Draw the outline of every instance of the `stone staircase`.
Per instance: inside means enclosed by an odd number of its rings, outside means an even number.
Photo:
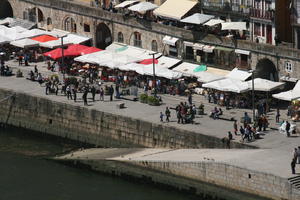
[[[299,190],[300,190],[300,176],[296,176],[294,177],[288,178],[288,181],[291,185]]]

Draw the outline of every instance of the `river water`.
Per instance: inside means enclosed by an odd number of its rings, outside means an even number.
[[[0,200],[92,200],[96,199],[111,200],[190,200],[199,199],[194,196],[191,196],[174,191],[162,190],[150,185],[134,183],[124,180],[120,178],[103,175],[88,170],[75,168],[57,163],[53,161],[45,159],[47,157],[69,151],[78,147],[77,145],[46,136],[41,137],[37,135],[28,134],[28,131],[17,129],[0,129]]]

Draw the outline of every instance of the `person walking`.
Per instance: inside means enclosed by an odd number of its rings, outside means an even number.
[[[50,82],[48,80],[45,85],[46,85],[45,92],[46,95],[48,95],[50,90]]]
[[[102,87],[100,89],[100,101],[104,101],[104,91]]]
[[[119,99],[120,98],[119,85],[120,84],[116,84],[115,88],[116,94],[116,98]]]
[[[67,97],[68,101],[70,98],[72,100],[71,88],[69,84],[66,88]]]
[[[20,54],[18,58],[19,64],[19,66],[22,66],[23,62],[23,56],[21,55]]]
[[[56,97],[58,94],[59,88],[58,83],[55,83],[55,91]]]
[[[84,106],[87,106],[88,105],[87,100],[88,90],[89,89],[85,88],[82,98],[84,102]]]
[[[111,85],[109,89],[110,99],[110,101],[113,101],[113,96],[114,92],[113,85]]]
[[[276,114],[276,123],[279,123],[280,113],[279,107],[278,109],[277,107]]]
[[[171,113],[168,107],[166,107],[165,113],[166,117],[166,121],[169,122],[170,115]]]
[[[290,137],[290,124],[287,120],[286,122],[286,126],[285,130],[286,130],[287,137]]]
[[[92,85],[91,89],[92,99],[93,103],[95,101],[96,89],[94,85]]]
[[[293,174],[297,173],[295,171],[296,163],[296,159],[293,158],[291,164],[292,175]]]
[[[72,90],[74,99],[74,102],[76,102],[77,98],[77,88],[75,86]]]
[[[231,131],[228,131],[228,139],[231,140],[233,139],[233,135],[232,135]]]
[[[300,146],[298,146],[297,154],[298,160],[298,164],[300,164]]]
[[[294,147],[293,158],[297,160],[298,156],[298,150],[299,149],[295,148]]]
[[[163,118],[164,116],[162,112],[160,112],[160,121],[163,122]]]
[[[237,121],[235,119],[233,126],[235,136],[236,134],[237,136],[238,128]]]
[[[188,101],[191,106],[192,104],[192,96],[191,91],[188,96]]]
[[[262,119],[262,123],[263,131],[266,131],[266,129],[268,125],[268,121],[265,115],[263,115]]]

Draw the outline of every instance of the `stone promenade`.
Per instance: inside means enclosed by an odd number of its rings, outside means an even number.
[[[165,159],[172,157],[172,159],[179,160],[190,158],[190,161],[196,161],[205,157],[211,160],[220,161],[233,162],[239,166],[263,171],[286,177],[292,176],[290,172],[290,163],[292,156],[292,152],[294,147],[300,146],[300,139],[298,134],[289,138],[275,130],[268,129],[264,134],[261,139],[253,141],[247,144],[261,148],[261,150],[189,150],[179,150],[173,151],[159,155],[166,155],[158,158]],[[160,124],[159,113],[164,111],[166,106],[175,107],[181,101],[187,101],[186,97],[173,96],[167,95],[162,95],[163,105],[159,106],[151,106],[137,102],[122,100],[115,100],[110,102],[106,96],[104,102],[99,101],[99,95],[93,103],[90,99],[88,108],[99,110],[118,115],[128,116],[134,118]],[[20,68],[24,73],[25,77],[21,78],[11,77],[0,77],[0,88],[9,89],[22,92],[60,102],[79,106],[83,106],[83,102],[81,98],[81,94],[77,94],[79,98],[78,102],[67,100],[66,96],[60,95],[45,95],[45,87],[41,87],[37,82],[32,82],[25,79],[27,73],[31,70],[33,70],[33,66],[27,67],[22,66],[18,67],[16,61],[11,61],[7,63],[15,69]],[[194,124],[177,124],[175,110],[171,110],[171,123],[162,122],[166,126],[173,126],[182,129],[196,132],[220,138],[227,136],[227,131],[233,131],[233,122],[225,120],[213,120],[206,115],[202,116],[197,116]],[[226,116],[239,119],[246,110],[250,115],[252,110],[234,109],[227,111],[223,109]],[[206,114],[216,105],[207,103],[203,96],[198,95],[194,95],[194,101],[197,107],[201,101],[205,104]],[[44,74],[50,75],[53,73],[46,70],[46,63],[37,63],[39,71]],[[268,114],[269,121],[274,128],[278,126],[274,121],[274,111]],[[125,103],[126,109],[118,109],[116,105],[121,102]],[[234,141],[240,141],[240,136],[234,136]],[[287,111],[280,111],[283,115]],[[300,166],[296,168],[300,173]]]
[[[246,144],[260,148],[258,149],[249,150],[235,149],[231,150],[225,149],[119,149],[94,149],[81,152],[75,152],[62,158],[73,160],[105,160],[124,163],[131,163],[137,166],[141,166],[145,169],[155,169],[160,171],[190,178],[194,176],[193,171],[199,176],[197,180],[214,183],[223,186],[247,192],[254,191],[265,196],[277,190],[276,196],[286,197],[290,190],[286,188],[288,183],[286,179],[295,176],[291,174],[290,164],[292,157],[293,148],[300,146],[300,139],[298,134],[288,138],[274,129],[270,129],[263,133],[262,139],[256,140]],[[95,102],[91,102],[91,96],[89,93],[89,105],[87,108],[117,115],[150,122],[153,124],[160,124],[169,127],[175,127],[179,129],[220,138],[227,136],[227,131],[233,131],[233,122],[228,120],[214,120],[205,115],[196,117],[194,124],[177,124],[176,115],[175,110],[171,110],[171,123],[160,122],[159,113],[164,111],[167,106],[175,108],[180,101],[187,101],[186,97],[162,95],[163,105],[159,106],[151,106],[137,102],[116,99],[113,101],[109,101],[107,95],[104,102],[99,101],[98,95]],[[45,95],[45,87],[41,87],[37,82],[26,80],[26,75],[34,67],[19,67],[15,61],[11,61],[7,64],[12,66],[14,70],[21,69],[25,77],[21,78],[12,77],[0,77],[0,88],[12,90],[18,92],[22,92],[32,96],[42,97],[53,101],[83,107],[82,94],[78,94],[78,102],[67,100],[66,96],[59,93],[59,95]],[[227,118],[231,118],[240,119],[244,112],[251,114],[251,110],[236,109],[228,110],[223,109]],[[194,101],[197,107],[202,101],[205,105],[206,114],[216,105],[207,103],[203,96],[194,95]],[[38,68],[41,73],[45,75],[50,75],[54,73],[47,71],[45,63],[37,63]],[[278,126],[274,121],[274,111],[268,114],[268,118],[273,128]],[[125,103],[126,108],[120,110],[117,106],[120,102]],[[267,189],[261,188],[261,184],[268,184],[273,189]],[[240,136],[234,136],[235,142],[240,142]],[[296,172],[300,172],[300,166],[296,166]],[[282,115],[287,111],[281,110]],[[255,177],[251,179],[251,173]],[[252,189],[248,190],[248,186]]]

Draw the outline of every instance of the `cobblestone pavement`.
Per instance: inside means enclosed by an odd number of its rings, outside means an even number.
[[[290,161],[292,157],[292,152],[294,147],[300,146],[300,139],[299,135],[287,138],[285,135],[281,134],[276,130],[272,130],[268,129],[264,134],[261,139],[250,142],[249,144],[264,149],[261,152],[245,156],[241,154],[240,162],[254,169],[258,166],[266,170],[277,171],[277,173],[290,174]],[[125,100],[120,100],[108,101],[108,97],[105,97],[106,101],[102,102],[98,101],[92,102],[90,99],[88,109],[95,109],[120,115],[123,115],[156,123],[161,123],[159,119],[159,113],[164,111],[166,106],[174,107],[181,101],[187,101],[186,97],[173,96],[167,95],[162,95],[163,105],[159,106],[151,106],[137,102]],[[228,131],[233,131],[233,122],[225,120],[214,120],[205,115],[196,117],[195,124],[177,124],[176,119],[175,111],[171,109],[171,122],[162,124],[169,126],[174,126],[186,130],[198,132],[204,134],[222,138],[226,136]],[[78,95],[79,99],[79,102],[68,101],[64,95],[45,95],[45,87],[41,87],[38,83],[29,81],[24,78],[17,78],[14,76],[10,77],[0,77],[0,87],[29,93],[56,101],[69,104],[83,106],[83,102],[81,100],[81,94]],[[239,119],[246,110],[250,114],[252,110],[234,109],[227,111],[223,109],[226,116]],[[204,97],[199,95],[194,95],[193,99],[196,105],[199,105],[200,101],[204,103],[206,112],[212,109],[216,105],[212,104],[208,104]],[[18,67],[16,61],[9,61],[7,64],[15,69],[20,68],[25,76],[31,70],[33,70],[33,66],[25,67]],[[45,63],[37,63],[38,68],[41,73],[49,75],[53,73],[47,70]],[[279,126],[274,121],[275,116],[274,111],[267,113],[271,126],[275,128]],[[126,109],[118,109],[116,105],[121,102],[125,103]],[[240,141],[240,136],[234,136],[235,141]],[[285,113],[286,111],[282,110],[281,113]],[[95,97],[98,100],[99,96]],[[277,169],[272,170],[272,167]],[[224,153],[223,156],[228,155]],[[219,154],[220,151],[215,154]]]

